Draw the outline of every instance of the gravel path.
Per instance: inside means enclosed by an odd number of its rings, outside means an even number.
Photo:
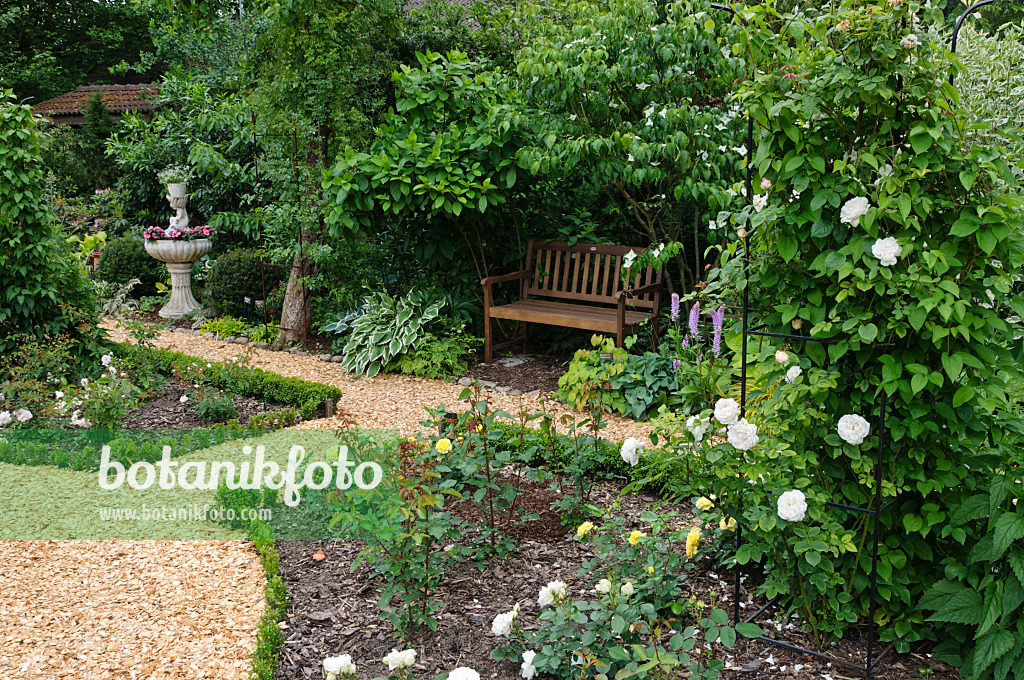
[[[465,407],[458,402],[459,394],[466,388],[455,383],[398,374],[387,374],[369,378],[355,376],[334,363],[322,362],[316,357],[263,350],[187,334],[162,331],[154,342],[159,347],[223,363],[241,354],[249,355],[252,365],[281,374],[337,386],[345,393],[337,407],[352,416],[359,427],[371,429],[396,429],[409,436],[423,429],[418,423],[427,416],[425,408],[444,404],[451,410],[461,410]],[[603,437],[620,441],[632,435],[645,440],[652,428],[648,425],[609,415]],[[542,407],[539,397],[513,396],[496,392],[489,392],[492,407],[516,414],[521,406],[532,412]],[[556,416],[571,414],[583,418],[549,396],[544,403],[549,412]],[[300,427],[332,429],[341,424],[341,418],[320,419],[304,423]],[[131,341],[127,333],[116,327],[115,322],[106,322],[105,326],[113,340],[120,342]]]

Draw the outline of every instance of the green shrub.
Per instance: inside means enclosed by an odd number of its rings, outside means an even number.
[[[268,266],[264,268],[261,264],[261,251],[257,249],[243,248],[236,248],[217,258],[210,271],[208,289],[211,305],[218,314],[242,317],[255,311],[255,300],[264,300],[264,290],[268,294],[281,283],[284,268]],[[247,296],[251,302],[248,306],[244,300]]]
[[[482,344],[481,340],[465,333],[460,323],[448,333],[439,336],[432,333],[426,333],[419,342],[407,352],[390,363],[385,371],[393,371],[435,379],[452,375],[460,375],[466,371],[467,365],[466,357]]]
[[[273,342],[276,338],[279,331],[279,324],[275,323],[269,323],[265,325],[262,324],[251,327],[246,331],[246,336],[253,342]]]
[[[415,291],[403,298],[393,298],[382,291],[367,299],[365,313],[353,322],[351,333],[344,349],[346,357],[342,364],[344,368],[372,377],[423,338],[430,323],[439,317],[441,308],[445,305],[444,299],[435,299],[428,293]]]
[[[165,265],[148,254],[141,238],[131,235],[111,239],[107,242],[100,259],[97,273],[100,279],[113,283],[124,284],[134,278],[140,279],[140,286],[133,292],[138,295],[152,295],[156,293],[156,284],[169,278]]]
[[[229,420],[238,418],[238,409],[233,405],[231,397],[226,395],[207,395],[197,403],[194,409],[197,416],[205,421],[216,422],[224,422]]]
[[[231,316],[223,316],[207,322],[199,326],[202,333],[211,332],[223,338],[241,335],[246,328],[246,324],[239,319]]]

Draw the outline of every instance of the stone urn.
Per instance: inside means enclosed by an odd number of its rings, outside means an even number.
[[[163,318],[177,319],[202,306],[193,296],[191,288],[191,275],[195,261],[212,251],[212,241],[206,238],[191,240],[169,239],[147,239],[144,243],[147,254],[165,263],[172,280],[172,289],[170,301],[157,313]]]
[[[176,182],[174,183],[169,183],[166,185],[169,197],[179,198],[187,196],[187,183],[183,182]]]

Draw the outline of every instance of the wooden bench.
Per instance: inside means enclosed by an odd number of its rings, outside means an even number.
[[[620,273],[624,256],[631,251],[638,255],[644,252],[644,248],[590,244],[570,245],[564,242],[544,242],[530,241],[525,269],[508,275],[488,277],[481,280],[484,292],[485,362],[492,363],[494,350],[500,350],[521,343],[524,354],[528,350],[529,322],[615,334],[617,346],[622,347],[626,335],[634,332],[641,324],[650,319],[653,323],[653,346],[657,349],[658,321],[661,298],[663,270],[634,265],[636,273],[625,292]],[[497,345],[492,344],[491,320],[496,318],[522,321],[522,335]],[[521,298],[515,303],[493,306],[493,284],[522,279]]]

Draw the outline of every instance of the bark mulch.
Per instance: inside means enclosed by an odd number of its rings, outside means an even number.
[[[209,427],[215,423],[200,418],[196,412],[197,400],[193,398],[187,403],[181,403],[180,398],[184,395],[194,395],[196,391],[188,385],[184,385],[174,380],[169,380],[159,392],[137,408],[130,410],[124,421],[124,427],[130,429],[192,429]],[[264,402],[257,398],[233,395],[231,400],[238,413],[239,424],[246,425],[254,415],[278,410],[287,405],[274,402]],[[218,393],[225,396],[227,392]]]
[[[495,360],[493,364],[476,363],[469,366],[466,375],[477,380],[487,380],[502,386],[508,386],[526,393],[538,390],[543,394],[549,394],[558,390],[558,380],[566,372],[571,356],[518,355],[513,357]]]

